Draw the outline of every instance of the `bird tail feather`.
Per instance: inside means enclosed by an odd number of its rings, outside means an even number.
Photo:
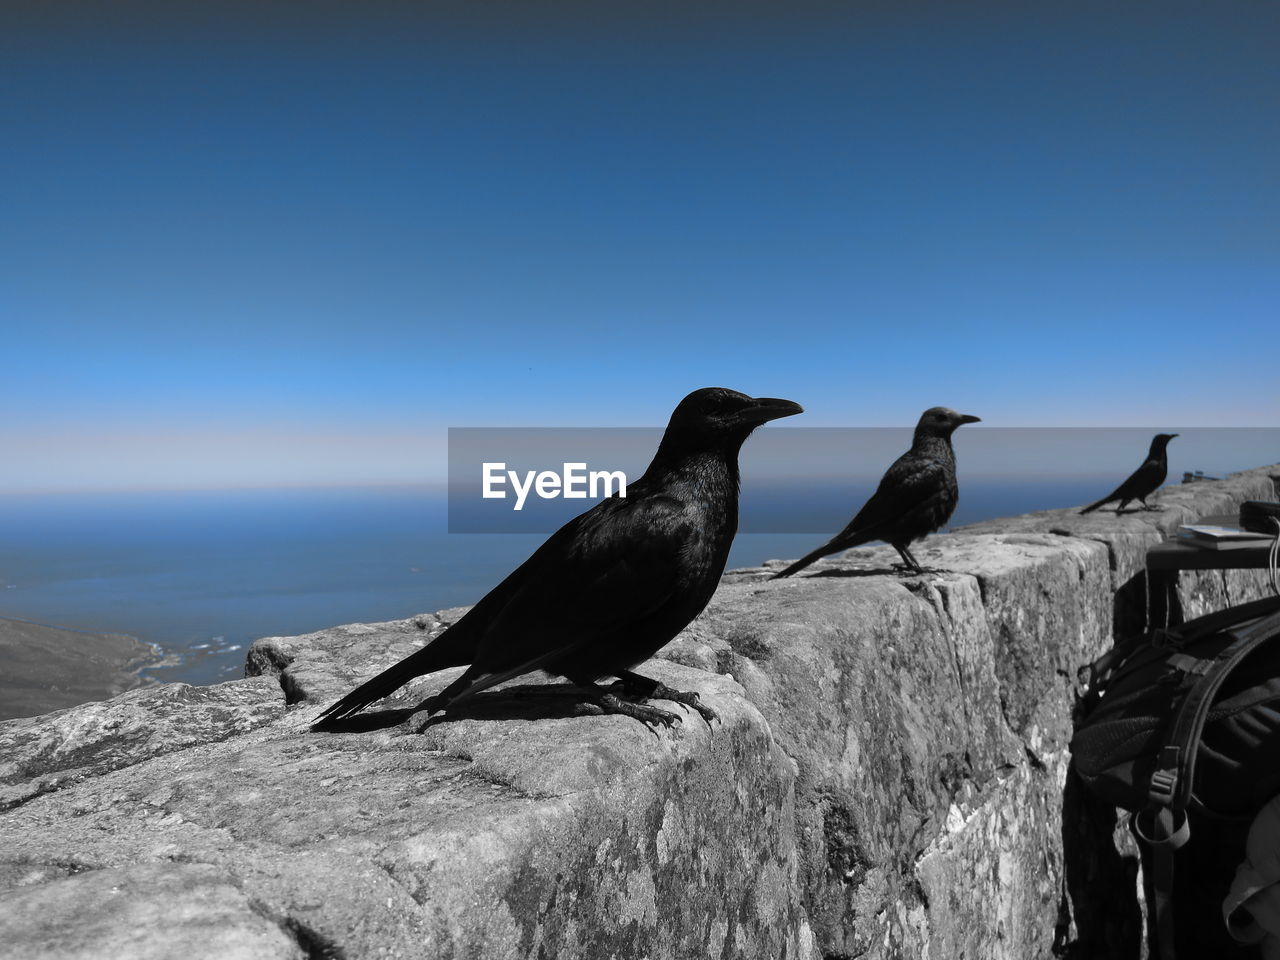
[[[806,567],[818,559],[846,548],[846,545],[833,542],[828,542],[790,565],[781,571],[773,575],[770,579],[778,579],[787,577]]]
[[[1115,496],[1109,496],[1087,506],[1079,511],[1081,515],[1089,513],[1098,509],[1107,503],[1115,499]]]
[[[332,729],[333,725],[392,693],[414,678],[449,667],[469,663],[472,653],[465,643],[460,643],[464,635],[455,625],[430,642],[427,646],[363,683],[325,710],[312,724],[312,730]]]

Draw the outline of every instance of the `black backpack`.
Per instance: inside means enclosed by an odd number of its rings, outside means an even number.
[[[1280,792],[1280,597],[1272,597],[1204,616],[1108,652],[1091,666],[1088,692],[1079,704],[1071,748],[1073,769],[1086,786],[1104,801],[1132,812],[1131,826],[1143,850],[1149,907],[1154,907],[1154,935],[1162,960],[1173,960],[1176,945],[1191,946],[1201,957],[1206,943],[1230,945],[1214,902],[1230,883],[1233,866],[1243,860],[1243,839],[1249,822],[1265,802]],[[1212,863],[1213,877],[1182,876],[1175,886],[1174,854],[1187,844],[1194,828],[1203,835],[1192,860],[1201,867]],[[1176,894],[1199,889],[1200,909],[1185,909]]]

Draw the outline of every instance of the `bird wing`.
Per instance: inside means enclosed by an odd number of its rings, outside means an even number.
[[[909,451],[892,464],[883,477],[876,491],[836,539],[841,541],[856,540],[860,543],[877,539],[906,514],[920,510],[943,506],[947,497],[955,495],[953,474],[946,463],[934,457],[922,456],[913,451]]]
[[[1133,499],[1149,495],[1159,483],[1163,480],[1162,465],[1158,460],[1148,459],[1123,482],[1112,495],[1111,499],[1122,497]]]
[[[696,527],[682,502],[665,496],[607,499],[555,532],[532,556],[481,599],[465,616],[423,648],[357,687],[322,713],[314,725],[321,730],[387,696],[412,679],[453,665],[472,664],[479,676],[458,700],[514,676],[534,670],[649,614],[673,596],[679,587],[678,554]]]
[[[509,678],[562,661],[570,660],[575,650],[596,643],[608,643],[610,636],[651,616],[681,592],[681,554],[697,531],[693,516],[681,501],[662,495],[633,499],[611,500],[560,529],[518,572],[521,580],[508,588],[504,605],[494,615],[479,639],[473,667],[478,673],[475,682],[455,703]]]
[[[895,533],[895,527],[905,516],[917,511],[934,514],[944,522],[950,511],[947,501],[951,497],[953,508],[956,491],[953,467],[939,459],[911,450],[899,457],[885,473],[877,489],[846,527],[827,542],[771,577],[777,579],[790,576],[822,557],[874,540],[892,538]]]
[[[1143,497],[1150,494],[1163,481],[1165,474],[1159,461],[1148,459],[1112,492],[1083,509],[1080,513],[1088,513],[1108,503],[1118,500],[1126,501]]]

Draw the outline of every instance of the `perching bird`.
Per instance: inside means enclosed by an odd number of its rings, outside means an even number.
[[[822,557],[879,539],[893,545],[909,569],[917,574],[924,571],[909,550],[909,544],[940,528],[950,518],[959,499],[951,435],[961,424],[980,422],[980,417],[959,414],[946,407],[935,407],[924,411],[916,427],[911,448],[894,462],[883,477],[876,491],[846,527],[828,542],[775,575],[771,579],[787,577]]]
[[[783,399],[755,398],[724,388],[703,388],[688,395],[677,406],[648,470],[620,496],[609,497],[560,528],[526,561],[484,597],[467,614],[423,648],[355,689],[321,714],[312,729],[335,729],[339,722],[416,678],[451,666],[471,665],[458,679],[414,709],[430,713],[461,704],[487,688],[538,669],[568,679],[602,710],[669,725],[680,718],[672,712],[623,700],[595,683],[603,676],[618,677],[622,691],[646,699],[655,697],[689,704],[709,719],[715,715],[698,703],[697,694],[676,691],[631,671],[659,650],[703,610],[718,586],[738,524],[739,450],[749,435],[764,422],[804,412],[799,405]]]
[[[1147,505],[1146,498],[1161,486],[1167,477],[1167,445],[1177,434],[1160,433],[1153,437],[1147,457],[1137,470],[1109,495],[1081,510],[1079,514],[1087,514],[1112,501],[1121,501],[1116,511],[1118,515],[1130,501],[1136,499],[1142,503],[1143,509],[1149,510],[1154,508]]]

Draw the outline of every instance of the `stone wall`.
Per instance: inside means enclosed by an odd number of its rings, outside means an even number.
[[[731,572],[705,614],[643,670],[674,686],[696,690],[721,718],[711,727],[691,711],[679,727],[654,733],[628,717],[588,715],[557,686],[535,681],[483,694],[449,722],[371,720],[365,732],[321,735],[306,730],[321,706],[441,632],[461,611],[256,642],[245,679],[206,688],[167,685],[0,726],[0,956],[20,957],[624,958],[1040,958],[1080,937],[1091,906],[1064,868],[1079,829],[1066,769],[1077,668],[1145,621],[1144,551],[1181,523],[1252,498],[1276,498],[1272,467],[1218,481],[1166,488],[1156,498],[1163,511],[1122,515],[1055,511],[994,521],[929,539],[915,553],[934,572],[906,579],[889,571],[891,548],[860,549],[786,581],[766,582],[767,568]],[[1264,577],[1257,571],[1184,575],[1178,597],[1188,615],[1264,594]],[[455,669],[412,683],[400,699],[408,706],[458,675]],[[1086,936],[1123,939],[1133,932],[1094,924]]]

